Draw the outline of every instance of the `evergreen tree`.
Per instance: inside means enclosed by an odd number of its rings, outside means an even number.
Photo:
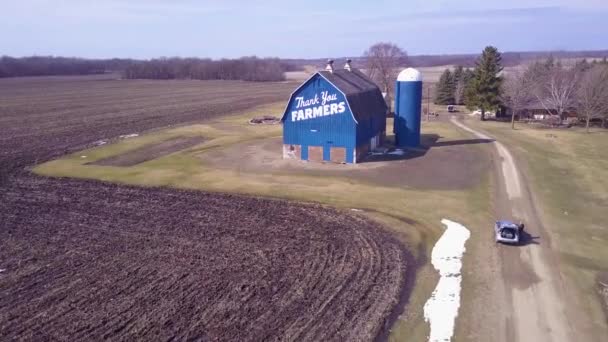
[[[448,68],[442,74],[437,85],[435,93],[435,103],[437,104],[446,105],[453,104],[454,100],[454,94],[455,86],[452,73]]]
[[[467,100],[467,107],[471,108],[474,107],[481,109],[481,121],[485,120],[485,112],[491,110],[496,110],[500,103],[500,90],[502,79],[499,74],[502,70],[501,60],[502,58],[496,47],[489,46],[484,49],[481,56],[476,63],[473,80],[468,88],[465,96]]]
[[[456,83],[461,80],[463,80],[464,74],[464,70],[463,66],[459,65],[455,68],[453,75],[453,76],[455,83]]]
[[[463,78],[466,84],[469,85],[470,83],[474,78],[474,71],[468,68],[466,69],[465,69],[463,74]]]
[[[464,103],[468,109],[472,111],[476,109],[474,102],[475,102],[475,90],[473,82],[475,77],[473,70],[467,68],[464,72],[463,77],[465,81],[464,99]]]
[[[459,64],[455,69],[453,75],[453,87],[454,91],[453,92],[454,104],[459,105],[463,104],[464,92],[466,86],[466,82],[464,78],[464,68]]]

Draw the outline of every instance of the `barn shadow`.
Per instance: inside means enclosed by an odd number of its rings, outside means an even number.
[[[387,135],[385,142],[381,149],[385,150],[383,154],[381,151],[369,153],[362,162],[365,163],[395,161],[407,160],[422,157],[427,154],[430,149],[435,148],[466,145],[481,144],[493,142],[495,140],[489,139],[467,139],[444,141],[438,141],[443,137],[437,134],[421,134],[421,142],[419,147],[415,148],[398,149],[395,145],[395,135]]]

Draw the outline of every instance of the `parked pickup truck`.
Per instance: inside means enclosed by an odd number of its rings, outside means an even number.
[[[517,224],[510,221],[504,220],[496,221],[494,228],[495,232],[495,241],[504,243],[513,244],[520,244],[521,233],[523,232],[524,226],[522,223]]]

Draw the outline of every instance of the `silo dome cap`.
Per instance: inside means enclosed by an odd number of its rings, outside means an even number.
[[[417,70],[413,68],[407,68],[400,72],[397,78],[397,81],[411,82],[418,81],[422,81],[422,74]]]

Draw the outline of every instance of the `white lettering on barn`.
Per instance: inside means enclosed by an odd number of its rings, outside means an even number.
[[[295,98],[296,110],[292,111],[291,114],[292,122],[311,119],[331,115],[344,113],[346,110],[346,103],[343,101],[336,103],[330,103],[339,100],[336,93],[331,94],[327,91],[323,91],[320,95],[316,93],[313,98],[306,99],[302,96]],[[314,105],[316,107],[309,108]]]

